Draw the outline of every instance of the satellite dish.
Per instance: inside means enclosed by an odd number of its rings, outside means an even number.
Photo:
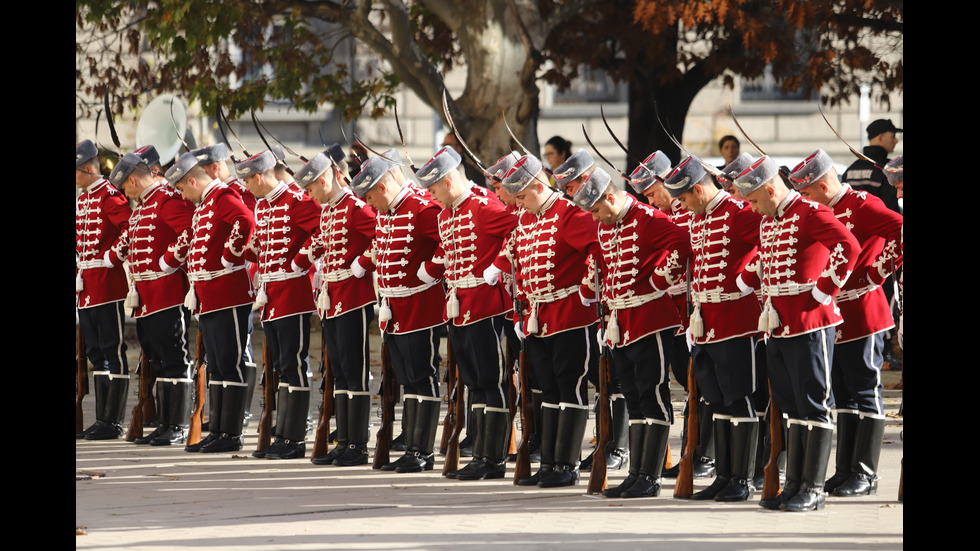
[[[137,148],[152,144],[160,156],[160,163],[163,167],[170,163],[181,149],[186,141],[189,147],[195,147],[194,140],[187,127],[187,111],[182,101],[172,94],[164,94],[155,98],[148,104],[138,122],[136,133],[136,144]]]

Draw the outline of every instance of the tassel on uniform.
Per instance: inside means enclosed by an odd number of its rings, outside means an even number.
[[[617,344],[620,340],[620,335],[618,321],[616,313],[616,310],[612,310],[609,317],[609,321],[606,330],[605,339],[612,344]]]
[[[446,310],[448,318],[453,319],[459,316],[460,311],[460,307],[455,288],[452,288],[449,295],[447,299]]]
[[[704,337],[704,324],[703,319],[700,313],[700,303],[695,303],[694,309],[690,317],[689,326],[692,336],[696,338]]]
[[[321,312],[326,312],[330,307],[330,298],[326,286],[324,286],[320,291],[317,301],[317,306]]]
[[[84,290],[84,281],[82,277],[82,272],[83,271],[79,270],[76,275],[76,292],[80,292]]]
[[[185,296],[184,301],[184,305],[192,314],[197,308],[197,300],[195,290],[193,283],[191,283],[188,291]]]
[[[766,302],[760,316],[758,329],[762,332],[771,332],[776,329],[781,325],[778,314],[772,305],[770,297]]]
[[[137,309],[140,305],[140,298],[135,286],[130,286],[126,298],[124,302],[124,307],[133,310]]]
[[[260,288],[257,294],[256,300],[255,302],[257,306],[261,307],[268,303],[268,297],[265,288],[264,283]]]
[[[379,322],[387,322],[392,318],[392,314],[387,298],[383,298],[381,305],[379,308]]]

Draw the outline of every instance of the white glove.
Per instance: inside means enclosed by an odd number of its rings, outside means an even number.
[[[744,297],[750,294],[754,293],[755,289],[745,284],[742,279],[740,274],[736,280],[737,285],[741,293],[741,297]]]
[[[167,264],[162,256],[161,256],[158,262],[161,271],[168,275],[172,274],[177,271],[177,267],[172,267]]]
[[[366,274],[366,271],[359,263],[356,258],[352,263],[349,269],[350,269],[354,277],[360,279]]]
[[[420,265],[416,275],[421,281],[427,284],[432,284],[437,280],[431,277],[427,272],[425,268],[424,264]]]
[[[832,297],[826,294],[821,291],[816,287],[814,287],[811,292],[812,297],[818,302],[823,305],[828,305],[832,302]]]
[[[304,270],[297,265],[296,265],[294,260],[292,260],[290,265],[291,269],[294,273],[301,273],[306,271]]]
[[[483,277],[488,285],[493,286],[499,281],[502,270],[491,264],[491,265],[486,268],[483,273]]]
[[[689,351],[693,349],[694,344],[695,344],[693,335],[692,334],[690,328],[688,328],[685,332],[685,337],[688,348]]]
[[[107,250],[104,254],[103,259],[104,263],[105,263],[107,268],[111,268],[114,267],[110,259],[110,254],[111,250]]]
[[[526,337],[522,331],[520,322],[515,322],[514,326],[514,330],[516,335],[520,341],[522,341],[526,339]]]
[[[224,268],[229,269],[233,267],[234,266],[233,262],[227,260],[222,256],[221,260],[221,264],[222,264]]]
[[[596,301],[596,299],[589,299],[582,295],[581,290],[581,288],[578,293],[581,302],[583,306],[588,307],[592,306]]]

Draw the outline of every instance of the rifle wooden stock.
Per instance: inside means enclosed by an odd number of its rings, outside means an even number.
[[[450,440],[455,427],[455,405],[451,402],[450,397],[455,386],[456,376],[455,370],[447,368],[446,374],[447,392],[446,396],[447,406],[447,411],[442,424],[443,428],[440,440],[439,454],[444,455],[447,453]]]
[[[88,363],[85,351],[85,343],[80,324],[76,328],[76,433],[81,433],[84,429],[84,417],[82,409],[82,404],[84,397],[89,392],[88,383]]]
[[[145,415],[145,403],[149,398],[152,402],[152,384],[149,365],[145,351],[140,357],[139,380],[138,398],[137,402],[132,409],[130,423],[125,440],[131,442],[144,436],[143,432]]]
[[[517,456],[514,469],[514,485],[520,480],[531,476],[529,444],[529,436],[535,432],[533,417],[533,403],[530,378],[528,355],[524,341],[522,341],[518,362],[518,367],[520,382],[520,400],[521,428],[522,435],[521,440],[517,448]]]
[[[687,439],[686,446],[683,451],[679,466],[678,477],[675,485],[674,498],[689,499],[693,494],[693,464],[699,437],[698,393],[696,380],[693,368],[693,361],[690,359],[688,369],[688,392],[687,415]]]
[[[673,466],[670,447],[669,442],[666,447],[665,459],[664,466],[664,470],[672,468]]]
[[[204,411],[204,406],[207,393],[206,358],[202,334],[199,327],[196,339],[195,362],[195,389],[193,405],[193,410],[190,419],[190,423],[187,442],[188,445],[197,444],[202,438],[202,430]]]
[[[460,436],[465,424],[465,391],[455,358],[451,342],[447,338],[447,353],[448,359],[447,368],[455,373],[455,383],[448,406],[452,411],[451,415],[453,422],[453,430],[447,446],[446,456],[442,473],[444,475],[459,470],[460,452],[459,448]]]
[[[598,434],[595,452],[593,454],[593,462],[588,485],[587,493],[592,494],[600,493],[607,488],[607,460],[605,450],[611,430],[611,414],[608,387],[610,375],[610,363],[609,352],[603,346],[603,351],[600,357],[599,366]]]
[[[771,448],[770,455],[764,469],[764,484],[761,499],[774,499],[780,492],[778,458],[783,449],[783,445],[781,421],[782,415],[775,401],[771,398],[772,393],[770,384],[770,402],[769,411],[770,419],[769,426],[770,430]]]
[[[322,401],[320,405],[320,411],[319,422],[317,427],[315,441],[311,458],[326,455],[330,444],[330,420],[333,415],[334,404],[333,399],[334,383],[333,385],[332,374],[326,347],[326,339],[325,335],[321,334],[321,349],[322,359],[324,388]]]
[[[278,378],[271,361],[269,345],[267,340],[264,340],[263,349],[263,382],[262,411],[258,425],[258,440],[255,452],[261,452],[267,449],[271,444],[272,434],[273,412],[275,408],[276,395],[278,383]]]
[[[515,367],[517,359],[514,356],[509,342],[506,357],[507,365],[508,397],[508,407],[511,420],[510,438],[507,452],[508,456],[514,456],[517,450],[516,433],[516,422],[518,414],[518,408],[517,404],[518,396],[518,386],[517,375]]]
[[[390,445],[393,435],[394,413],[394,406],[396,399],[397,383],[391,363],[387,341],[383,339],[381,355],[382,377],[381,389],[382,419],[381,425],[377,433],[376,449],[372,465],[372,469],[379,469],[389,463]]]

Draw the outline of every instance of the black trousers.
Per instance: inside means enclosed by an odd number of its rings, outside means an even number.
[[[308,356],[310,332],[311,314],[305,313],[285,317],[270,321],[263,322],[263,326],[267,343],[269,347],[271,361],[280,378],[280,385],[287,384],[292,387],[308,388],[311,375]]]
[[[667,360],[669,345],[672,341],[674,329],[670,328],[653,334],[632,342],[626,346],[612,349],[615,370],[618,376],[626,403],[630,420],[653,419],[673,423],[673,411],[670,400],[669,379]]]
[[[327,352],[333,379],[335,391],[368,391],[370,371],[369,366],[369,348],[368,327],[374,316],[372,303],[361,308],[347,312],[339,316],[321,319],[321,324],[326,342]]]
[[[829,327],[792,337],[784,338],[770,338],[767,347],[768,368],[773,397],[783,413],[794,419],[832,424],[831,410],[834,406],[834,398],[830,388],[834,349],[835,327]]]
[[[508,390],[506,378],[506,365],[505,354],[502,346],[503,328],[506,323],[502,315],[463,326],[448,325],[449,337],[462,381],[469,391],[474,404],[484,404],[488,407],[499,408],[508,408]]]
[[[208,374],[212,383],[224,381],[238,383],[245,383],[246,347],[248,340],[248,322],[251,305],[248,304],[210,312],[199,316],[200,328],[205,349]]]
[[[439,385],[438,376],[441,357],[439,350],[440,326],[431,328],[402,334],[385,334],[391,358],[391,363],[398,381],[403,387],[406,395],[411,394],[428,397],[439,397]]]
[[[583,406],[588,406],[586,387],[587,378],[590,370],[598,372],[599,351],[596,339],[596,325],[592,326],[565,331],[546,337],[537,337],[532,335],[527,338],[527,347],[529,359],[538,384],[542,391],[542,402],[553,404],[568,403]]]
[[[189,332],[190,312],[185,306],[179,305],[136,319],[137,334],[142,348],[154,373],[158,378],[179,379],[189,379],[193,377],[193,359],[190,351]]]
[[[80,324],[85,341],[85,352],[89,360],[93,364],[95,371],[106,371],[114,375],[128,375],[129,371],[126,355],[127,348],[123,338],[124,320],[123,303],[125,302],[121,300],[89,308],[81,308],[77,310]]]
[[[699,390],[704,400],[711,405],[713,412],[726,414],[738,418],[753,418],[757,416],[753,394],[757,387],[758,377],[756,371],[756,339],[752,337],[740,337],[725,340],[714,343],[696,344],[692,352],[693,366]]]

